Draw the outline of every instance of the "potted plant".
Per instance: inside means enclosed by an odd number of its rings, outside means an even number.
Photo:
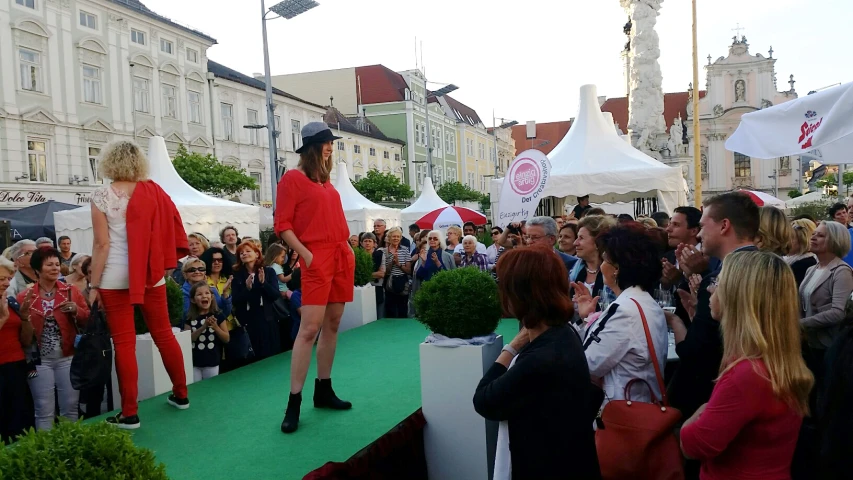
[[[164,465],[156,461],[152,451],[134,445],[128,432],[118,429],[104,422],[81,423],[62,420],[49,431],[36,431],[32,429],[15,443],[6,448],[0,448],[0,468],[3,478],[14,479],[65,479],[69,480],[114,479],[121,478],[128,479],[169,480]]]
[[[360,248],[354,249],[355,260],[354,291],[353,302],[346,304],[338,332],[344,331],[370,323],[377,319],[376,308],[375,287],[370,284],[374,270],[373,261],[370,254]]]
[[[504,340],[499,336],[477,342],[470,340],[493,335],[501,317],[497,285],[490,275],[475,268],[458,268],[454,270],[440,272],[422,285],[414,299],[418,320],[433,332],[432,338],[441,335],[444,341],[437,343],[421,343],[420,348],[420,366],[423,412],[427,422],[424,432],[424,445],[430,478],[490,478],[493,468],[498,426],[496,422],[487,421],[474,411],[472,400],[475,390],[485,372],[499,356]]]
[[[135,323],[137,336],[136,345],[136,355],[138,367],[138,400],[144,400],[172,390],[172,384],[163,364],[159,350],[150,335],[139,307],[135,305]],[[183,292],[181,288],[171,277],[167,276],[166,281],[167,302],[170,322],[173,327],[181,328],[183,320]],[[192,367],[192,347],[191,332],[182,330],[174,334],[181,348],[188,385],[193,382]],[[112,385],[115,399],[117,403],[120,396],[114,360],[113,365]]]

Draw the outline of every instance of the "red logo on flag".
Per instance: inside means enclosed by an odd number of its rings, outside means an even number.
[[[817,119],[817,113],[811,110],[805,113],[806,120],[800,127],[801,130],[798,142],[803,150],[811,149],[813,145],[813,136],[815,132],[822,124],[823,118]]]

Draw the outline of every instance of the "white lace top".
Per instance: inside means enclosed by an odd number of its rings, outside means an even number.
[[[110,248],[100,283],[100,288],[112,290],[129,289],[128,259],[129,255],[126,222],[127,209],[130,198],[125,192],[113,189],[110,185],[105,185],[94,191],[91,197],[91,204],[107,216],[110,241]],[[162,279],[156,286],[163,284]]]

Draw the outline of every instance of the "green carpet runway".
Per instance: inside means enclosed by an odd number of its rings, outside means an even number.
[[[333,373],[334,387],[341,397],[354,402],[353,410],[343,412],[313,409],[312,397],[317,360],[312,361],[304,396],[299,430],[290,436],[280,433],[280,426],[289,391],[290,351],[246,367],[189,386],[190,409],[181,411],[166,404],[166,394],[141,402],[138,409],[142,427],[132,432],[135,444],[151,449],[173,480],[189,480],[298,479],[329,461],[343,462],[384,434],[420,407],[419,345],[430,332],[416,320],[381,320],[343,333],[339,339]],[[508,343],[518,331],[517,320],[503,320],[498,330]]]

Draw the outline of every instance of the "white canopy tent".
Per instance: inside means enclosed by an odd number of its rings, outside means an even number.
[[[834,200],[826,196],[823,191],[813,191],[815,192],[810,192],[799,197],[791,199],[785,202],[785,208],[794,208],[801,205],[818,202],[830,204]]]
[[[602,113],[598,103],[596,85],[583,85],[580,90],[580,101],[578,114],[569,131],[552,152],[548,155],[552,168],[548,181],[543,192],[544,197],[566,198],[568,203],[577,203],[577,196],[589,195],[591,204],[603,204],[621,202],[632,202],[638,198],[657,198],[657,209],[671,213],[676,207],[687,204],[687,193],[681,170],[668,166],[636,149],[618,135],[612,123],[612,117]],[[492,180],[492,198],[500,198],[501,180]]]
[[[349,229],[351,235],[357,235],[362,232],[373,232],[373,222],[377,219],[384,219],[388,228],[400,225],[401,212],[399,210],[379,205],[369,200],[357,191],[351,183],[346,162],[339,162],[337,176],[333,183],[341,198],[342,205]]]
[[[242,204],[210,196],[198,191],[189,185],[179,176],[171,162],[163,137],[156,136],[150,139],[148,153],[150,179],[156,182],[170,196],[180,212],[186,233],[199,232],[208,237],[211,241],[217,240],[220,229],[227,225],[232,225],[237,228],[241,236],[259,238],[259,207]],[[92,227],[90,206],[87,205],[77,209],[54,213],[57,236],[65,235],[70,237],[74,250],[78,252],[91,253],[94,236]]]
[[[401,220],[404,226],[404,235],[408,236],[407,226],[414,223],[428,213],[438,209],[451,206],[441,199],[435,190],[431,178],[425,177],[421,193],[417,200],[411,205],[401,211]]]

